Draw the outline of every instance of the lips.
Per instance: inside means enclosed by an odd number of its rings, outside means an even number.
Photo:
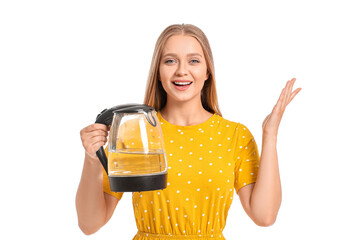
[[[171,82],[173,83],[173,84],[177,86],[187,86],[192,84],[192,81],[186,80],[176,80]]]
[[[186,90],[187,89],[191,86],[193,82],[186,80],[177,80],[172,82],[176,89],[182,91]]]

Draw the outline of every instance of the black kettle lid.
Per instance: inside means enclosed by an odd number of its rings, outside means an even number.
[[[152,107],[145,104],[125,104],[123,105],[119,105],[114,111],[113,109],[113,113],[129,113],[144,112],[148,112],[156,110]]]
[[[107,125],[111,124],[112,122],[113,117],[114,113],[137,113],[145,112],[147,113],[154,110],[154,108],[145,104],[137,104],[132,103],[128,104],[118,105],[108,109],[104,109],[97,117],[95,123],[101,123]]]

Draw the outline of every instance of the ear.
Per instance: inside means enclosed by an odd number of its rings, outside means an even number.
[[[209,79],[209,75],[210,75],[209,71],[207,71],[206,78],[205,82],[206,81]]]

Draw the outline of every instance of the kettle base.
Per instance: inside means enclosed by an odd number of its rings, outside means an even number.
[[[111,191],[116,192],[138,192],[147,191],[160,190],[166,188],[167,182],[167,173],[162,173],[160,174],[153,175],[133,176],[108,176],[110,185]]]

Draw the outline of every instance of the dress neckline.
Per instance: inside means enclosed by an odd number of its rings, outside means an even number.
[[[210,125],[210,123],[214,123],[216,118],[218,114],[216,113],[215,113],[209,118],[205,121],[199,124],[187,126],[177,125],[175,125],[169,122],[163,118],[159,110],[157,113],[157,116],[161,124],[161,126],[166,126],[170,127],[184,130],[189,129],[203,128]]]

